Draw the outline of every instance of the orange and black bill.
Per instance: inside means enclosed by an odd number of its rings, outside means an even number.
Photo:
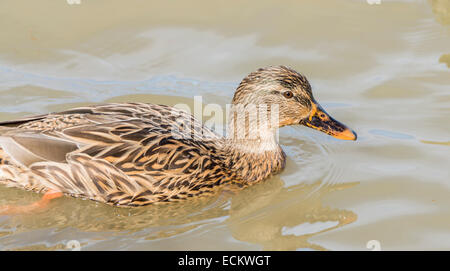
[[[309,117],[302,122],[302,124],[309,127],[320,131],[339,139],[348,140],[357,140],[357,134],[351,130],[343,124],[337,121],[330,116],[322,109],[320,105],[316,104],[312,104],[313,108],[311,113]]]

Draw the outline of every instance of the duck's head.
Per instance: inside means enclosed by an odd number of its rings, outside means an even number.
[[[343,124],[332,118],[314,99],[309,82],[304,76],[289,68],[282,66],[273,67],[261,68],[245,77],[238,87],[232,101],[233,105],[241,105],[246,106],[250,104],[259,105],[263,104],[271,106],[276,104],[278,108],[278,127],[290,125],[303,125],[320,131],[330,135],[336,138],[347,140],[356,140],[357,134]]]

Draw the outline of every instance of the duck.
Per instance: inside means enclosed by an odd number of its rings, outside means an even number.
[[[242,80],[235,91],[228,115],[226,135],[220,135],[184,110],[164,105],[137,102],[100,104],[74,108],[62,111],[0,122],[0,183],[7,186],[43,193],[42,199],[32,204],[21,206],[2,206],[3,213],[16,213],[30,211],[47,206],[51,199],[66,196],[88,199],[120,207],[136,207],[166,202],[180,201],[213,194],[223,186],[232,185],[241,189],[260,182],[285,169],[286,157],[277,138],[279,128],[286,126],[303,125],[343,140],[357,140],[356,133],[340,122],[332,118],[314,99],[311,86],[305,76],[286,66],[270,66],[253,71]]]

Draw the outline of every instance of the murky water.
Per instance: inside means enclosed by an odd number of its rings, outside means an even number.
[[[162,250],[343,250],[367,250],[367,241],[378,240],[383,250],[450,249],[450,0],[414,1],[381,1],[381,5],[369,5],[366,1],[354,0],[262,1],[251,4],[205,1],[100,1],[81,0],[81,5],[69,5],[65,0],[29,1],[0,1],[0,120],[60,110],[79,105],[115,101],[138,101],[169,104],[192,103],[193,95],[201,95],[204,103],[226,104],[230,101],[236,86],[245,75],[259,67],[285,64],[308,76],[317,99],[328,112],[358,132],[358,142],[339,141],[306,128],[282,128],[280,140],[289,159],[284,173],[234,195],[223,195],[200,201],[134,209],[121,209],[73,198],[56,199],[49,210],[35,214],[19,216],[0,216],[0,250],[65,249],[69,240],[78,240],[83,250],[107,249]],[[38,194],[0,186],[0,204],[26,204],[38,199]]]

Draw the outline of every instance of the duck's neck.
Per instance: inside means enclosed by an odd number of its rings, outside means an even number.
[[[285,164],[285,155],[277,141],[277,130],[268,126],[260,125],[256,122],[248,121],[238,121],[231,113],[228,123],[227,137],[225,141],[225,150],[229,159],[229,165],[245,182],[252,183],[260,181],[272,174],[276,173],[283,169]]]

